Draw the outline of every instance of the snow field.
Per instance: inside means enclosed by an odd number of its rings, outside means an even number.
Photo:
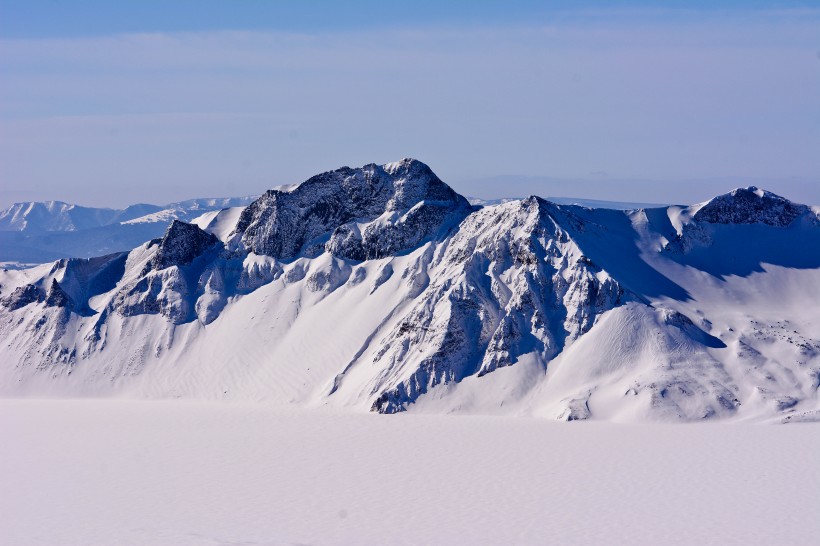
[[[182,401],[44,400],[0,400],[0,519],[0,543],[13,545],[129,544],[182,545],[256,544],[812,544],[820,534],[820,467],[817,463],[820,441],[817,425],[618,425],[606,423],[562,423],[537,419],[469,416],[348,414],[280,410],[266,406]]]

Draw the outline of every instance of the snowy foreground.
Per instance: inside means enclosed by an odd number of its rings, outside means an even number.
[[[810,544],[820,536],[820,428],[815,424],[771,425],[620,425],[608,423],[568,423],[522,418],[404,414],[392,415],[290,411],[257,405],[176,401],[50,400],[0,400],[0,544],[116,544],[275,544]]]

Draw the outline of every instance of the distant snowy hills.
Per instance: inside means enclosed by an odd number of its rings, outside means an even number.
[[[206,212],[250,204],[256,197],[216,198],[194,199],[161,206],[146,204],[136,204],[123,209],[93,208],[56,201],[17,203],[0,212],[0,262],[40,263],[66,257],[91,257],[116,251],[127,250],[163,233],[168,223],[175,219],[189,221]]]
[[[0,272],[0,393],[10,396],[74,396],[185,397],[265,401],[306,406],[333,406],[390,413],[408,411],[520,414],[567,420],[594,418],[622,421],[722,419],[795,422],[820,419],[820,220],[817,210],[755,188],[738,189],[699,205],[619,210],[560,204],[534,196],[481,207],[458,195],[421,162],[407,159],[395,163],[340,169],[318,175],[297,186],[270,190],[247,206],[231,206],[201,214],[191,224],[175,218],[160,236],[131,250],[90,259],[65,259],[25,270]]]
[[[666,206],[655,203],[645,203],[618,201],[599,200],[583,198],[561,197],[546,197],[545,199],[556,204],[567,205],[575,205],[590,208],[599,208],[621,210],[632,210],[644,208],[656,208]],[[514,198],[486,199],[475,197],[467,197],[468,201],[474,205],[485,206],[496,205],[522,199],[523,198]]]

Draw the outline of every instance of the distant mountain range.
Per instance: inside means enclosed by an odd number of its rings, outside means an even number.
[[[597,208],[619,210],[631,210],[662,207],[667,205],[655,203],[617,201],[599,200],[583,198],[563,197],[546,197],[545,199],[557,204],[582,206],[588,208]],[[515,198],[511,197],[495,199],[486,199],[468,196],[467,198],[470,203],[474,205],[487,206],[501,204],[517,200],[523,199],[523,196]]]
[[[57,259],[74,257],[85,258],[130,249],[146,241],[162,235],[171,220],[189,221],[205,212],[249,204],[255,197],[193,199],[160,206],[149,204],[136,204],[123,209],[95,208],[55,201],[17,203],[0,212],[0,262],[41,263]]]
[[[160,236],[129,250],[88,259],[63,259],[29,269],[0,271],[0,394],[11,396],[79,396],[178,397],[268,401],[272,403],[340,407],[388,413],[410,411],[515,414],[568,420],[597,419],[624,421],[720,419],[789,422],[820,420],[820,211],[754,187],[740,188],[697,205],[619,210],[560,204],[534,196],[491,205],[470,204],[419,161],[407,159],[393,163],[327,171],[291,188],[270,190],[248,205],[215,209],[232,203],[220,202],[190,223],[175,218]]]

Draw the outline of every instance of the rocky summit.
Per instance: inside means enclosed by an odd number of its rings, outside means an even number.
[[[704,204],[694,215],[694,219],[703,222],[726,224],[753,224],[758,223],[782,227],[788,226],[793,221],[800,216],[809,213],[808,207],[794,203],[773,193],[751,186],[747,188],[739,188],[725,195],[719,196]]]
[[[326,250],[337,256],[360,261],[388,256],[414,248],[427,239],[456,224],[470,212],[471,208],[468,202],[440,180],[426,165],[416,160],[407,159],[382,166],[373,164],[357,169],[347,167],[315,176],[291,190],[270,190],[244,210],[232,235],[232,240],[239,240],[245,248],[255,253],[281,259],[293,258],[299,254],[315,256]]]

